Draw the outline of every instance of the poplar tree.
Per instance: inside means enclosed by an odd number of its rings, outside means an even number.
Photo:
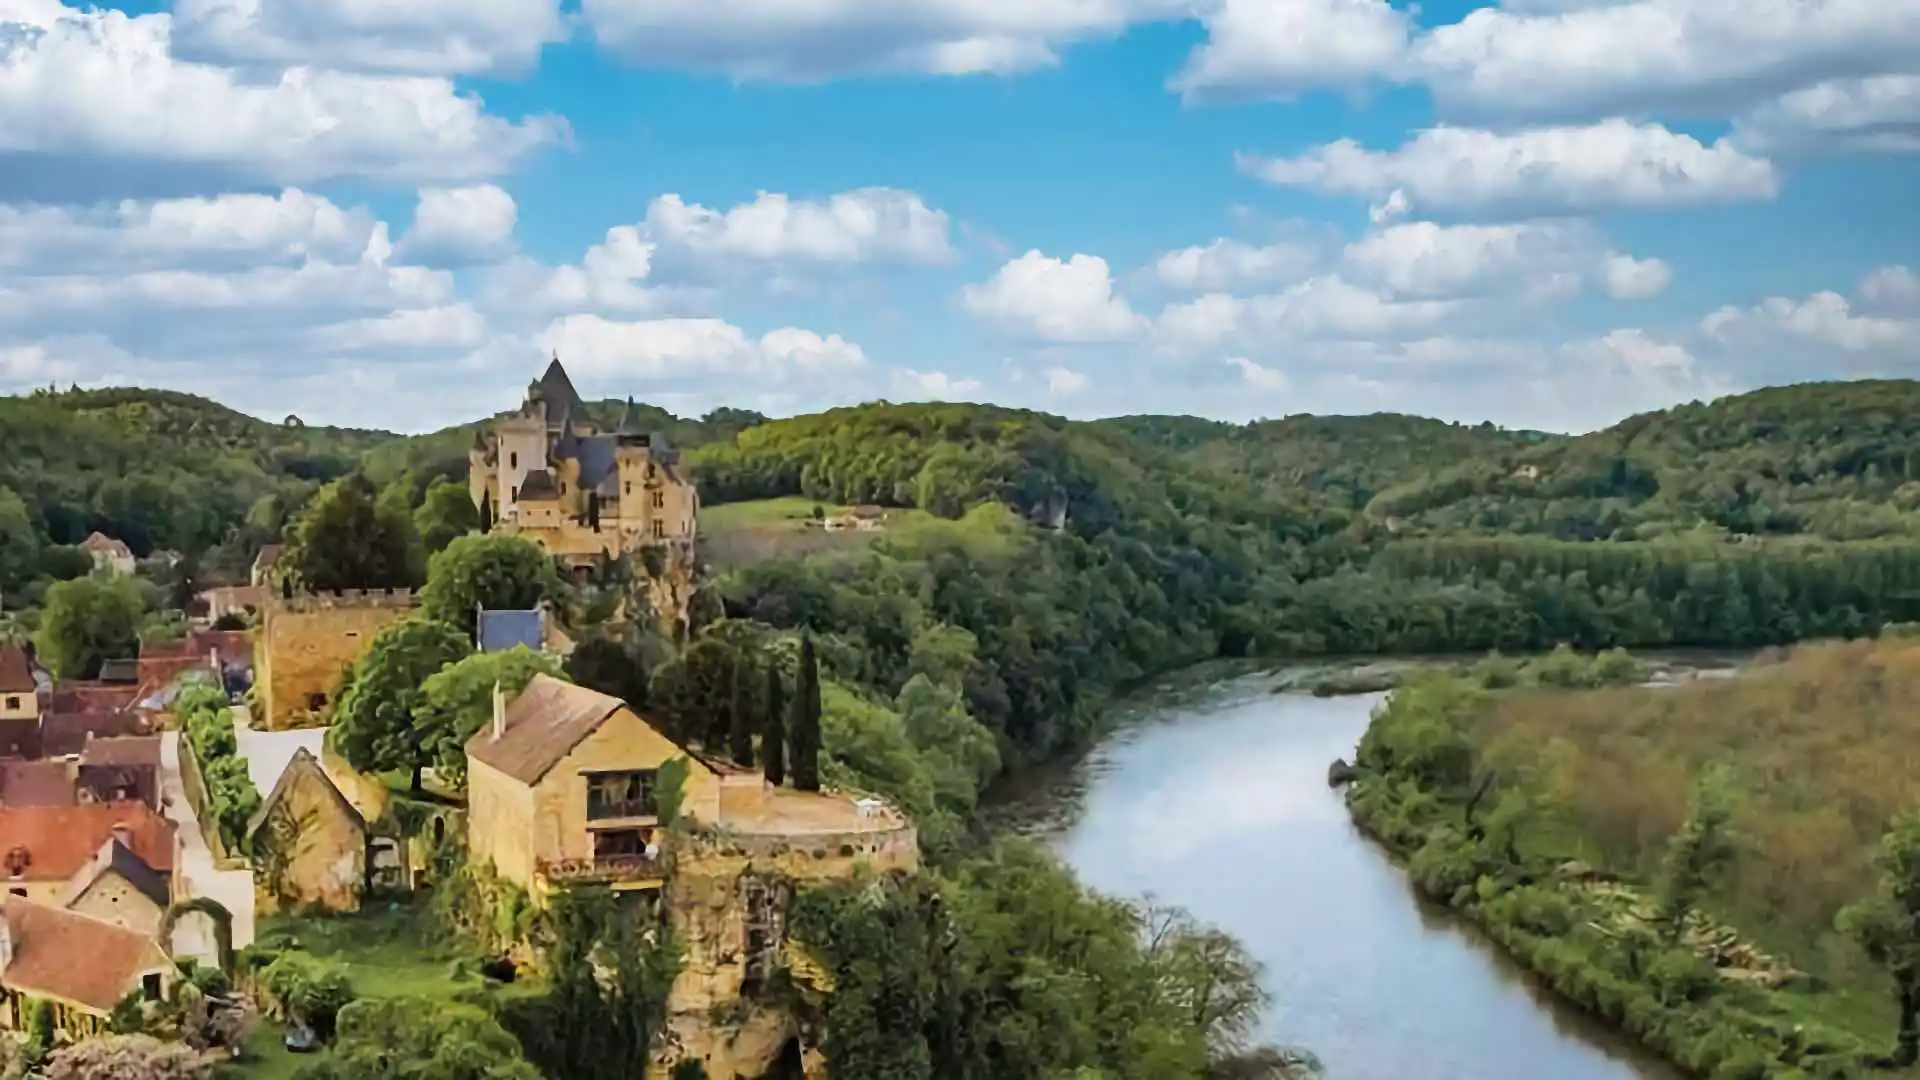
[[[764,761],[764,775],[768,782],[777,787],[785,782],[787,763],[786,730],[787,708],[784,685],[777,660],[770,658],[767,668],[764,709],[765,726],[761,734],[761,754]]]
[[[796,691],[792,704],[791,727],[792,772],[794,788],[817,792],[820,788],[819,766],[821,701],[817,660],[810,638],[803,638]]]

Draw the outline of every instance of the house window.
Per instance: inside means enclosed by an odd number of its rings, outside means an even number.
[[[626,481],[624,484],[624,495],[631,496],[631,481]]]
[[[510,468],[517,468],[518,462],[517,452],[513,453],[510,453],[509,458]]]
[[[651,532],[653,537],[657,539],[664,538],[665,534],[665,522],[656,519],[651,522]]]
[[[658,816],[653,797],[656,774],[653,770],[592,773],[588,777],[587,820],[599,820]]]
[[[319,711],[325,708],[328,702],[327,694],[322,693],[312,693],[307,696],[307,707],[309,711]]]
[[[664,492],[660,491],[656,491],[652,493],[652,504],[654,508],[659,509],[664,508],[665,501]]]
[[[28,896],[28,892],[24,887],[16,886],[10,888],[10,894],[16,896],[24,898]]]
[[[162,995],[162,976],[158,973],[148,973],[142,976],[142,989],[144,997],[148,1000],[153,1001],[159,1000]]]
[[[9,710],[17,710],[21,708],[21,699],[17,696],[10,696],[5,699],[5,707]]]
[[[656,478],[656,465],[650,462],[647,466],[646,471],[646,479],[650,481]]]
[[[648,840],[648,830],[639,829],[598,830],[594,835],[595,859],[645,856]]]

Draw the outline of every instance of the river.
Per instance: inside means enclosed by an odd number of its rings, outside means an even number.
[[[1673,1080],[1680,1075],[1544,995],[1486,941],[1418,900],[1401,871],[1352,827],[1341,797],[1326,786],[1326,767],[1336,756],[1350,759],[1380,694],[1328,698],[1269,692],[1275,678],[1256,676],[1160,694],[1134,702],[1113,735],[1086,757],[1024,783],[1001,807],[1023,830],[1046,837],[1088,885],[1105,892],[1175,904],[1238,937],[1261,964],[1274,1001],[1264,1038],[1307,1048],[1322,1060],[1329,1080]]]

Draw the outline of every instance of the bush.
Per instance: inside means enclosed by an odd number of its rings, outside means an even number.
[[[335,1031],[339,1011],[357,997],[343,965],[292,950],[283,953],[259,973],[258,986],[262,993],[262,1003],[272,1016],[287,1022],[303,1024],[322,1040],[331,1039]]]

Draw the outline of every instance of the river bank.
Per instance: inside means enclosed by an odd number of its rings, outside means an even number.
[[[991,815],[1001,827],[1045,839],[1086,884],[1104,893],[1176,905],[1237,937],[1264,967],[1263,981],[1276,1004],[1259,1039],[1309,1048],[1322,1060],[1329,1080],[1512,1080],[1670,1080],[1679,1075],[1538,988],[1488,941],[1418,895],[1392,861],[1354,827],[1339,795],[1325,785],[1326,765],[1336,756],[1350,757],[1381,694],[1342,698],[1271,692],[1289,676],[1284,670],[1247,673],[1245,664],[1221,664],[1184,672],[1116,705],[1107,737],[1080,759],[1037,771],[998,793]]]

